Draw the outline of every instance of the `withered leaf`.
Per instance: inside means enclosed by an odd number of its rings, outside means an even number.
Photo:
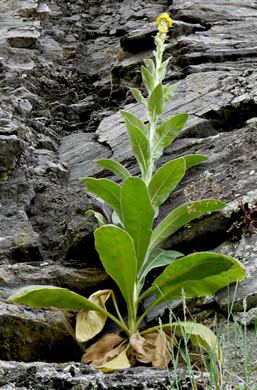
[[[80,342],[84,342],[92,338],[102,330],[105,324],[107,317],[104,313],[93,311],[82,310],[77,314],[76,324],[76,328],[75,332],[77,340]],[[109,289],[107,290],[100,290],[96,292],[89,297],[89,300],[106,310],[105,303],[113,292]]]
[[[105,335],[99,340],[88,348],[82,358],[82,363],[87,363],[100,359],[106,354],[112,350],[119,344],[124,340],[122,337],[117,334],[112,333],[114,334],[109,334]]]

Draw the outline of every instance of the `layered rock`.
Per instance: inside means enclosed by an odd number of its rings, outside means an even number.
[[[51,284],[72,289],[86,295],[110,282],[101,267],[94,245],[93,232],[97,225],[93,217],[85,214],[88,209],[103,210],[103,204],[86,192],[80,178],[87,176],[104,177],[108,173],[94,162],[100,158],[113,158],[123,163],[134,174],[138,173],[119,108],[128,110],[146,120],[146,115],[141,106],[135,103],[129,93],[129,87],[142,88],[140,69],[143,59],[151,56],[154,35],[156,31],[155,18],[159,13],[168,11],[174,19],[174,26],[170,33],[166,55],[172,56],[165,82],[179,82],[174,99],[165,106],[165,116],[188,112],[190,117],[180,136],[165,152],[160,164],[185,154],[198,153],[208,156],[208,161],[191,169],[160,211],[160,219],[173,208],[191,199],[218,197],[229,204],[223,212],[201,218],[165,241],[163,247],[177,249],[185,253],[198,250],[212,250],[235,256],[246,265],[247,277],[237,288],[236,309],[240,319],[245,298],[250,317],[256,304],[257,288],[254,276],[256,271],[256,214],[248,214],[257,204],[256,132],[257,124],[256,16],[257,6],[255,1],[245,0],[233,2],[219,0],[193,1],[169,0],[104,1],[100,2],[77,0],[73,2],[24,0],[18,2],[9,0],[0,4],[0,213],[2,222],[0,226],[1,300],[0,322],[7,331],[1,334],[2,348],[0,358],[26,361],[41,360],[55,361],[79,359],[80,349],[70,335],[60,315],[50,310],[45,311],[20,308],[6,302],[7,296],[17,288],[31,284]],[[228,295],[226,290],[217,294],[216,302],[223,311],[228,306]],[[6,363],[4,373],[13,368]],[[154,317],[163,312],[161,307]]]

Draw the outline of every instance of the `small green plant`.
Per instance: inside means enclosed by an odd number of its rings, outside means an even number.
[[[162,61],[168,29],[173,23],[166,12],[157,18],[158,32],[155,38],[156,49],[153,53],[155,60],[146,59],[142,68],[142,78],[149,95],[146,99],[138,89],[130,88],[137,102],[146,107],[149,122],[147,126],[140,118],[126,111],[120,111],[125,121],[132,150],[137,160],[141,173],[141,177],[132,177],[129,171],[118,162],[111,160],[100,160],[96,163],[110,170],[124,182],[120,185],[106,179],[83,178],[88,191],[93,193],[106,202],[113,209],[112,222],[108,224],[101,213],[90,210],[98,220],[99,228],[94,231],[95,245],[105,270],[117,284],[127,305],[128,317],[127,323],[122,318],[114,292],[110,289],[98,291],[92,295],[88,299],[66,289],[52,286],[28,286],[13,294],[8,300],[19,303],[28,304],[33,307],[53,307],[79,310],[76,323],[76,338],[80,343],[91,339],[103,329],[108,317],[118,324],[122,332],[103,336],[100,340],[87,349],[81,361],[105,371],[129,367],[139,362],[150,363],[155,367],[164,367],[170,362],[170,354],[176,341],[175,333],[191,339],[193,345],[212,350],[217,358],[222,359],[216,337],[212,331],[203,325],[185,321],[161,325],[149,329],[141,329],[145,317],[150,310],[160,303],[181,297],[182,289],[186,297],[191,297],[211,295],[229,283],[245,278],[244,266],[232,257],[211,253],[194,253],[186,256],[176,251],[160,249],[160,243],[190,221],[208,212],[214,212],[224,207],[224,203],[218,200],[210,199],[190,202],[175,209],[168,215],[153,229],[153,223],[158,214],[159,207],[167,198],[184,176],[186,169],[207,159],[201,155],[189,155],[170,161],[156,171],[156,163],[163,151],[177,136],[186,122],[188,114],[181,114],[160,120],[165,104],[172,98],[177,84],[173,85],[163,84],[169,59]],[[167,266],[148,289],[143,289],[146,276],[153,268]],[[153,302],[143,313],[139,311],[140,303],[148,296],[153,296]],[[116,312],[116,316],[107,310],[105,303],[111,296]]]

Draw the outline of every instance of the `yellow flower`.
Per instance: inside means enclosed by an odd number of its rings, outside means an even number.
[[[164,24],[160,22],[164,22],[167,26],[168,28],[172,27],[172,20],[169,16],[168,13],[163,13],[158,17],[157,18],[156,23],[157,25]]]
[[[165,26],[160,26],[158,29],[160,33],[166,33],[167,32],[167,28],[163,27]]]

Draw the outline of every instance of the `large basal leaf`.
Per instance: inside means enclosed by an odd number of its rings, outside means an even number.
[[[48,285],[33,285],[22,288],[8,298],[8,300],[17,303],[30,305],[30,306],[35,308],[50,307],[54,307],[62,309],[87,310],[96,310],[102,313],[108,313],[101,307],[92,302],[84,297],[69,290],[64,288],[60,288]]]
[[[159,248],[157,248],[152,251],[149,257],[146,262],[147,263],[144,263],[139,275],[139,281],[144,280],[144,279],[148,272],[155,268],[168,265],[176,259],[180,257],[185,256],[181,253],[173,250],[166,250]]]
[[[132,122],[125,117],[125,121],[130,142],[132,150],[137,160],[141,170],[143,176],[145,175],[147,171],[150,158],[150,147],[149,142],[147,138],[139,128],[135,126]]]
[[[185,173],[186,167],[184,158],[178,158],[180,159],[173,160],[167,163],[160,168],[155,174],[151,180],[148,188],[151,200],[154,207],[159,207],[168,197],[171,192],[172,192],[183,177]]]
[[[130,88],[130,90],[134,97],[138,103],[146,105],[146,101],[141,92],[141,91],[135,88]]]
[[[208,157],[204,156],[204,155],[193,154],[191,155],[186,155],[182,157],[185,159],[186,165],[186,169],[187,169],[204,161],[208,160]]]
[[[116,212],[121,220],[122,220],[121,208],[120,201],[121,189],[119,185],[107,179],[83,178],[85,179],[82,179],[86,186],[88,191],[93,193],[99,197],[112,207]]]
[[[137,273],[137,262],[135,249],[133,240],[127,232],[113,225],[106,225],[94,231],[95,241],[95,247],[99,254],[100,258],[107,273],[112,277],[119,287],[125,300],[126,300],[129,310],[133,311],[133,299],[134,289]]]
[[[152,295],[153,293],[157,294],[152,306],[153,307],[166,300],[169,300],[181,298],[182,292],[182,288],[186,297],[208,296],[213,294],[218,290],[235,281],[242,280],[245,276],[245,270],[243,265],[232,257],[219,254],[207,252],[202,252],[198,253],[194,253],[176,260],[170,264],[154,282],[151,288],[147,290],[144,296]]]
[[[151,250],[155,247],[161,242],[187,223],[196,218],[208,212],[216,211],[224,207],[225,205],[222,201],[216,200],[210,199],[212,200],[204,200],[192,202],[188,203],[177,208],[170,213],[167,217],[163,219],[153,232],[149,250]]]
[[[131,176],[131,175],[127,169],[120,164],[120,163],[110,159],[104,159],[100,160],[97,160],[96,163],[113,172],[115,175],[123,180],[127,179],[126,178]]]
[[[141,69],[141,71],[143,82],[145,86],[150,94],[154,87],[154,79],[152,75],[148,69],[146,67],[142,66]]]
[[[155,133],[153,146],[152,153],[154,160],[156,160],[162,155],[163,151],[163,149],[167,147],[178,135],[185,124],[187,120],[188,116],[188,114],[179,114],[165,121],[157,128]]]
[[[147,249],[151,238],[152,230],[152,225],[154,217],[154,210],[152,206],[146,186],[143,180],[137,177],[133,177],[126,179],[122,187],[121,198],[124,228],[130,235],[133,238],[138,262],[137,267],[137,271],[139,271],[144,260]]]
[[[163,88],[161,83],[159,83],[154,89],[151,94],[148,101],[147,108],[148,114],[152,121],[153,122],[155,122],[157,118],[157,116],[161,115],[163,111]]]
[[[169,324],[170,329],[186,338],[190,337],[192,344],[196,347],[202,347],[208,352],[212,351],[218,360],[223,361],[223,356],[221,348],[220,348],[218,339],[216,335],[207,327],[201,324],[188,321],[189,322],[182,322],[178,322]]]
[[[128,120],[130,122],[136,127],[140,129],[143,134],[147,137],[148,131],[147,127],[142,120],[138,117],[128,112],[124,111],[120,111],[120,113],[123,117],[123,118]]]
[[[105,324],[107,319],[107,315],[101,312],[89,310],[82,310],[77,314],[76,321],[76,330],[75,328],[76,339],[80,342],[85,342],[91,339],[100,332],[103,328]],[[92,294],[88,299],[92,302],[96,304],[106,310],[105,302],[108,300],[113,291],[109,289],[107,290],[100,290]]]

